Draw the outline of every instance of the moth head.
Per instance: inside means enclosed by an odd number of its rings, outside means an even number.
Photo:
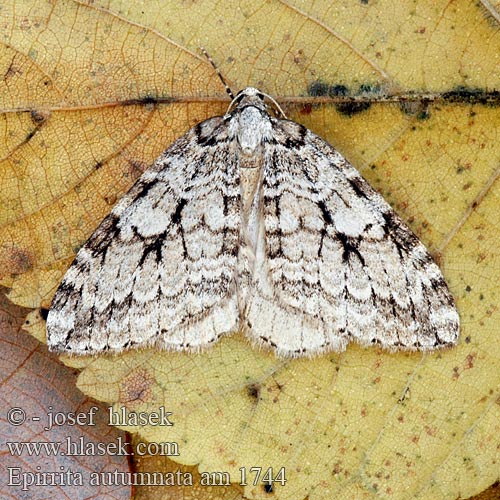
[[[248,106],[253,106],[262,111],[268,113],[268,107],[265,100],[269,100],[276,115],[280,115],[280,118],[286,118],[286,116],[277,102],[270,96],[253,87],[248,87],[238,92],[238,93],[229,106],[225,116],[228,116],[234,109],[242,109]]]

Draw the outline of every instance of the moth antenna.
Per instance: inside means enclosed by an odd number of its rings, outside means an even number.
[[[231,99],[232,100],[234,100],[234,95],[231,89],[225,80],[221,72],[217,66],[215,62],[205,49],[202,47],[199,48],[208,60],[214,69],[219,78],[224,86],[227,93]]]
[[[275,108],[282,116],[282,118],[287,119],[287,117],[283,110],[275,99],[269,95],[261,91],[260,91],[262,95],[263,95],[273,104]]]

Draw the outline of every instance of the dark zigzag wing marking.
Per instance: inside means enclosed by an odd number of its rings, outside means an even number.
[[[255,301],[255,308],[262,317],[277,317],[281,314],[296,314],[295,328],[291,320],[288,334],[283,337],[281,323],[270,321],[257,332],[257,326],[252,334],[258,341],[270,344],[282,354],[289,355],[327,350],[343,350],[350,339],[365,345],[378,344],[390,349],[432,349],[456,343],[459,330],[459,321],[453,300],[439,269],[424,246],[384,200],[334,148],[300,125],[289,121],[273,120],[275,136],[268,150],[263,185],[267,262],[267,272],[258,279],[257,289],[261,299]],[[321,332],[314,336],[313,331]]]
[[[228,330],[237,320],[234,295],[235,268],[238,249],[240,198],[237,158],[228,146],[227,130],[222,118],[216,117],[198,125],[168,148],[124,196],[80,250],[55,295],[47,321],[48,341],[51,350],[81,353],[117,351],[136,345],[157,344],[166,348],[186,348],[209,343]],[[196,334],[196,325],[201,326]]]

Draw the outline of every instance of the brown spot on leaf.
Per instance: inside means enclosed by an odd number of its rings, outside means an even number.
[[[20,68],[15,65],[14,60],[13,60],[9,66],[9,67],[3,76],[3,80],[5,81],[18,75],[22,75],[23,71]]]
[[[312,104],[308,103],[308,104],[303,105],[299,111],[301,115],[307,115],[311,114],[312,110],[313,109]]]
[[[274,379],[273,380],[274,383],[270,383],[267,387],[267,391],[271,396],[272,394],[272,402],[276,404],[279,400],[283,387],[283,385],[278,382]]]
[[[121,382],[120,391],[120,401],[126,403],[129,407],[151,401],[152,397],[152,392],[151,387],[155,379],[150,373],[149,371],[144,368],[138,368],[132,372]]]
[[[433,426],[425,426],[425,430],[428,435],[434,437],[437,435],[437,427]]]
[[[112,193],[112,194],[104,196],[104,200],[108,205],[112,206],[116,204],[117,200],[117,195]]]
[[[457,380],[464,371],[467,370],[472,369],[474,366],[475,359],[477,358],[477,353],[473,352],[469,354],[468,354],[465,359],[462,365],[462,367],[456,366],[453,369],[453,373],[452,378],[453,380]]]
[[[12,276],[22,274],[32,269],[33,265],[31,253],[24,249],[13,246],[1,250],[0,257],[0,269],[5,270],[5,276],[8,272]]]
[[[22,19],[21,19],[18,26],[21,31],[26,31],[30,30],[32,25],[29,19],[28,18],[24,18]]]
[[[128,163],[128,168],[129,166],[127,173],[129,175],[134,179],[140,176],[149,166],[150,165],[146,163],[141,161],[135,160],[129,160]]]
[[[30,117],[32,121],[35,125],[40,126],[45,122],[47,121],[50,116],[51,113],[47,111],[39,110],[32,110],[30,114]]]
[[[477,358],[477,353],[471,353],[467,355],[466,360],[464,364],[464,369],[470,369],[474,367],[474,363],[476,356]]]
[[[294,54],[294,58],[293,59],[295,64],[300,65],[304,63],[306,59],[306,58],[302,49],[300,49]]]
[[[254,402],[257,402],[260,398],[261,385],[258,383],[253,383],[249,384],[246,388],[247,394]]]

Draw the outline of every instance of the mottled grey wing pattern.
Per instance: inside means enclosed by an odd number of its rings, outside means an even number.
[[[262,189],[263,211],[266,240],[266,257],[256,278],[256,288],[249,313],[250,329],[249,336],[259,343],[271,345],[281,354],[290,356],[332,350],[344,350],[349,341],[354,340],[364,345],[379,344],[389,349],[428,350],[456,343],[459,331],[459,320],[452,297],[438,267],[424,246],[384,200],[334,148],[299,124],[289,121],[272,119],[274,140],[267,146]]]
[[[48,344],[52,350],[82,354],[122,350],[134,346],[154,345],[169,349],[198,349],[211,343],[224,334],[241,327],[256,344],[270,346],[283,356],[310,355],[332,350],[343,351],[350,340],[366,345],[377,344],[390,349],[429,350],[454,344],[459,334],[459,319],[452,298],[437,265],[413,233],[347,161],[327,143],[297,123],[270,117],[265,102],[265,95],[255,88],[246,88],[233,101],[227,114],[201,123],[167,149],[118,204],[81,249],[55,295],[47,320]]]
[[[47,320],[48,344],[52,350],[82,354],[106,351],[118,351],[134,346],[154,344],[171,349],[194,348],[208,344],[237,325],[238,312],[235,294],[235,272],[240,224],[240,192],[237,151],[228,146],[227,129],[221,117],[216,117],[200,124],[174,143],[136,183],[114,208],[79,252],[55,295]]]

